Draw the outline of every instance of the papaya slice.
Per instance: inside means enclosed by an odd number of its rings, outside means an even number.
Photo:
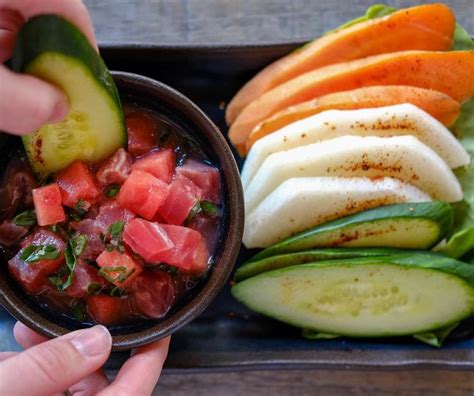
[[[427,4],[401,10],[382,18],[373,19],[329,34],[315,40],[300,49],[273,63],[259,73],[238,92],[227,107],[226,118],[228,125],[235,121],[238,115],[249,103],[276,86],[314,69],[332,64],[358,59],[377,54],[409,50],[420,50],[443,51],[451,48],[455,26],[455,17],[449,8],[442,4]]]
[[[407,85],[436,90],[446,94],[461,103],[474,95],[474,51],[456,51],[442,52],[420,51],[403,51],[395,53],[384,54],[329,66],[306,73],[272,89],[248,105],[240,114],[229,130],[229,138],[242,154],[245,150],[245,143],[252,130],[262,121],[274,114],[293,105],[313,99],[327,94],[369,86],[384,85]]]
[[[460,104],[444,93],[433,90],[416,87],[399,85],[401,86],[373,86],[360,88],[353,90],[333,93],[292,106],[278,112],[255,127],[250,134],[246,142],[246,154],[257,140],[282,128],[289,124],[322,112],[328,110],[354,110],[366,108],[375,108],[407,103],[412,104],[425,111],[446,126],[451,126],[460,114]]]

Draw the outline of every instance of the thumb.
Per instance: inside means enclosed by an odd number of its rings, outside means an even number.
[[[97,370],[104,364],[110,353],[112,341],[110,334],[104,326],[96,326],[90,329],[76,331],[50,341],[42,343],[0,363],[0,395],[29,395],[33,392],[39,395],[48,395],[63,392],[71,386]]]
[[[68,109],[68,102],[66,97],[59,89],[44,81],[28,75],[15,73],[0,64],[0,85],[1,89],[0,102],[0,129],[14,134],[21,135],[33,132],[41,126],[48,123],[58,122],[66,116]]]

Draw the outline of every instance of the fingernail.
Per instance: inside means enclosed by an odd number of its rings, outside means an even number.
[[[69,104],[67,100],[60,100],[55,106],[48,120],[49,123],[53,123],[61,121],[65,118],[68,112],[69,106]]]
[[[109,353],[112,340],[109,331],[103,326],[98,325],[86,330],[84,330],[79,333],[71,339],[71,342],[76,349],[84,356],[89,358]]]

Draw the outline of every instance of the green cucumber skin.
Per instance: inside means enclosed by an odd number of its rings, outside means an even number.
[[[250,261],[257,261],[271,256],[303,250],[311,249],[311,246],[301,246],[305,241],[310,240],[312,236],[348,227],[352,227],[359,224],[370,223],[395,219],[417,219],[421,218],[430,220],[436,223],[439,229],[439,237],[429,246],[420,246],[419,249],[428,249],[436,245],[447,233],[453,222],[453,211],[451,205],[445,202],[435,201],[431,202],[400,204],[379,207],[361,212],[335,220],[297,234],[270,247],[262,251],[253,257]]]
[[[88,40],[82,32],[75,26],[60,16],[54,15],[41,15],[32,18],[23,26],[18,35],[15,49],[13,54],[12,63],[13,70],[20,72],[25,72],[29,64],[39,56],[45,52],[53,52],[62,54],[77,59],[90,70],[92,76],[98,81],[101,86],[105,88],[117,104],[118,108],[121,108],[120,96],[113,80],[105,64],[94,48],[90,44]],[[72,40],[75,45],[69,45]],[[49,34],[42,34],[47,31]]]
[[[279,277],[293,271],[301,268],[316,269],[324,267],[330,267],[341,266],[341,271],[352,266],[378,265],[401,266],[429,271],[442,272],[447,276],[460,282],[460,286],[468,288],[469,292],[472,296],[472,305],[470,312],[466,312],[448,322],[442,322],[433,324],[433,326],[418,330],[416,334],[438,331],[440,329],[454,326],[474,313],[474,266],[434,253],[427,252],[424,254],[402,254],[395,256],[333,260],[322,261],[314,263],[309,263],[292,266],[267,272],[260,274],[234,285],[231,290],[233,297],[254,311],[268,316],[296,327],[304,328],[308,334],[312,331],[330,335],[335,337],[340,336],[355,338],[389,337],[408,336],[415,334],[400,332],[394,333],[389,331],[376,334],[355,334],[350,332],[338,331],[337,334],[327,329],[320,329],[309,327],[304,323],[294,322],[287,318],[270,314],[252,304],[252,302],[246,302],[242,291],[248,282],[257,282],[268,277]]]
[[[406,252],[413,254],[413,250],[407,251],[402,249],[382,248],[324,248],[272,256],[256,261],[250,260],[239,267],[236,271],[234,276],[234,280],[239,282],[261,273],[291,266],[319,261],[323,261],[337,259],[384,256],[394,255]]]

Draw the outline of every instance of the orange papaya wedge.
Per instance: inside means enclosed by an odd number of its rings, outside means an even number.
[[[300,49],[273,63],[259,73],[245,85],[241,89],[234,97],[229,104],[226,111],[226,120],[229,125],[235,120],[240,112],[251,102],[267,91],[285,82],[314,69],[332,64],[349,61],[379,54],[409,50],[420,50],[441,51],[451,49],[455,25],[455,18],[451,10],[443,4],[427,4],[401,10],[384,17],[365,21],[344,29],[335,31],[309,43]]]
[[[231,126],[229,130],[229,137],[232,143],[238,148],[239,152],[245,152],[245,143],[250,133],[259,123],[276,113],[291,106],[331,93],[355,89],[367,86],[386,85],[406,85],[436,90],[446,94],[461,104],[474,95],[474,51],[456,51],[442,52],[420,51],[403,51],[395,53],[384,54],[324,67],[304,74],[274,88],[261,96],[246,107]]]
[[[446,126],[451,126],[460,114],[460,104],[446,94],[433,90],[411,86],[399,85],[395,86],[369,86],[347,91],[336,92],[289,107],[273,115],[256,126],[252,131],[246,141],[246,154],[257,140],[278,130],[289,124],[327,110],[350,110],[381,107],[405,103],[411,103],[428,113]]]

